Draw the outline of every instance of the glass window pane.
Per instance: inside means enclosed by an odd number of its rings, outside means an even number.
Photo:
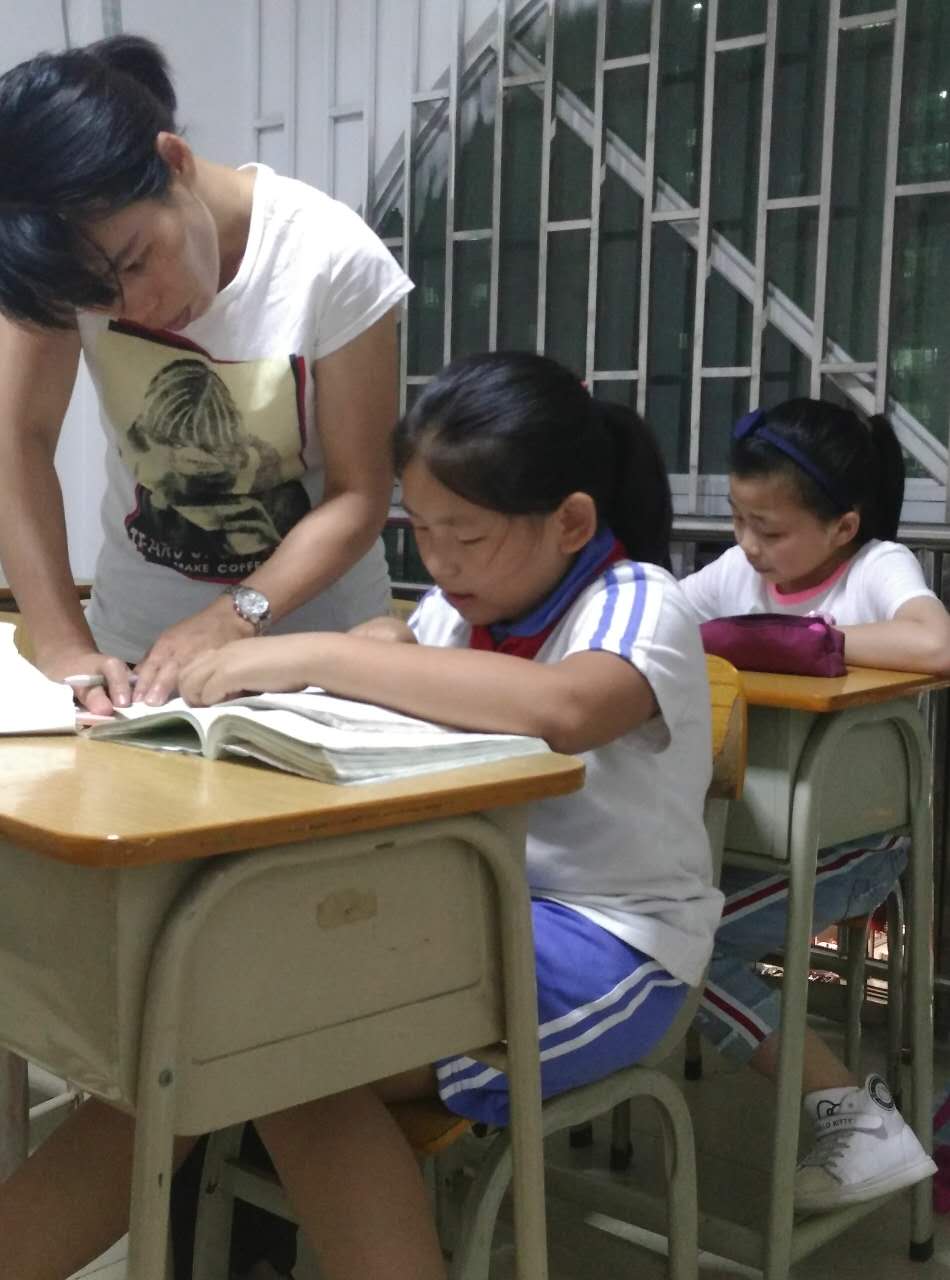
[[[489,291],[491,246],[488,240],[456,242],[453,277],[453,303],[452,358],[487,350],[489,343]]]
[[[950,294],[950,195],[922,197],[902,197],[897,203],[891,307],[889,393],[942,442],[947,443],[950,418],[950,307],[946,304]]]
[[[744,366],[751,363],[752,305],[728,283],[718,271],[712,271],[707,282],[703,364],[710,367]]]
[[[696,254],[671,226],[660,223],[655,227],[651,271],[649,369],[646,416],[659,437],[668,469],[675,472],[684,472],[688,465],[690,394]]]
[[[713,148],[711,167],[710,217],[714,229],[722,234],[751,260],[755,258],[759,163],[764,54],[761,46],[718,54],[715,87]]]
[[[759,405],[768,408],[792,398],[806,396],[810,394],[810,359],[802,353],[774,326],[770,325],[766,328],[763,346]]]
[[[794,4],[779,4],[770,165],[770,196],[776,198],[815,194],[819,190],[828,18],[828,0],[795,0]]]
[[[637,393],[637,381],[632,379],[628,380],[612,379],[606,380],[598,379],[594,381],[592,393],[596,399],[619,404],[636,411]]]
[[[716,378],[703,380],[701,404],[699,469],[704,474],[724,474],[728,472],[731,436],[733,425],[749,410],[749,379]]]
[[[403,211],[401,203],[394,202],[380,215],[374,228],[377,235],[384,239],[390,238],[394,239],[403,237]]]
[[[537,321],[542,105],[536,94],[528,87],[505,90],[502,157],[502,190],[499,295],[498,345],[502,348],[535,350],[537,343]]]
[[[592,113],[594,104],[597,4],[589,3],[556,6],[555,69],[557,94],[570,94]],[[553,221],[590,217],[592,160],[591,148],[570,126],[565,119],[555,118],[551,150],[549,218]]]
[[[423,103],[413,110],[414,132],[412,148],[412,221],[409,263],[415,286],[408,298],[408,372],[412,375],[436,373],[444,364],[443,353],[446,202],[449,143],[447,119],[439,104]]]
[[[706,7],[691,0],[666,0],[663,6],[659,67],[656,148],[656,171],[658,179],[667,183],[693,207],[698,203],[701,147],[701,129],[704,81]]]
[[[592,152],[590,146],[575,133],[563,120],[559,120],[552,139],[549,187],[549,220],[554,221],[589,218],[591,211]]]
[[[649,69],[645,66],[606,71],[604,78],[604,127],[615,140],[620,140],[639,156],[643,156],[646,144],[646,123]]]
[[[597,0],[574,0],[574,2],[555,4],[555,79],[559,89],[566,89],[577,97],[592,111],[594,107],[595,64],[597,32]]]
[[[526,64],[524,55],[543,65],[545,61],[548,20],[548,5],[529,7],[516,17],[510,18],[507,29],[508,39],[506,54],[506,74],[523,74],[530,69]]]
[[[769,286],[785,295],[809,317],[813,316],[818,217],[817,207],[804,209],[774,210],[769,213],[767,227],[766,273]]]
[[[902,88],[902,100],[899,157],[899,181],[905,183],[950,180],[950,7],[942,0],[911,0],[909,6]]]
[[[598,270],[597,325],[595,352],[595,367],[607,370],[632,369],[638,365],[640,271],[643,200],[612,171],[608,170],[602,191]]]
[[[765,0],[720,0],[717,36],[720,40],[764,33],[766,24]]]
[[[831,201],[831,220],[827,277],[826,333],[855,360],[872,360],[876,356],[884,177],[887,137],[888,94],[881,87],[889,85],[892,56],[892,34],[890,26],[842,31],[839,54]]]
[[[893,6],[878,0],[841,0],[841,17],[859,16],[884,10]]]
[[[462,96],[460,101],[456,167],[455,224],[457,230],[483,229],[491,226],[492,182],[492,169],[497,71],[496,63],[492,61],[481,76]]]
[[[606,23],[606,58],[628,57],[648,53],[650,45],[651,3],[647,0],[607,0]]]
[[[550,233],[548,244],[545,353],[581,375],[586,365],[587,315],[589,268],[589,233],[584,231]]]

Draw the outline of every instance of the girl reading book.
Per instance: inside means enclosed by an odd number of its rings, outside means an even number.
[[[316,633],[239,641],[193,660],[182,673],[182,692],[194,703],[215,702],[238,690],[286,690],[309,684],[464,728],[536,735],[587,762],[585,790],[535,805],[530,821],[527,852],[538,974],[543,1090],[546,1097],[602,1077],[641,1058],[661,1038],[707,961],[722,899],[713,885],[702,811],[711,769],[709,699],[698,628],[667,563],[672,501],[658,448],[643,422],[628,410],[594,400],[571,372],[536,354],[491,354],[458,361],[432,380],[395,433],[395,461],[422,556],[436,584],[406,626],[390,618],[364,625],[357,634]],[[461,1057],[258,1120],[256,1124],[329,1280],[435,1280],[446,1272],[416,1161],[384,1102],[439,1094],[448,1109],[486,1123],[505,1124],[509,1112],[505,1077]],[[101,1207],[122,1197],[88,1194],[90,1168],[120,1184],[127,1176],[131,1123],[123,1118],[97,1123],[106,1106],[90,1102],[41,1152],[0,1191],[0,1240],[19,1280],[64,1277],[109,1241]],[[40,1269],[24,1239],[24,1203],[34,1222],[58,1221],[50,1181],[69,1192],[80,1232]],[[123,1222],[114,1210],[108,1226],[117,1235]]]
[[[903,499],[904,471],[900,447],[887,420],[877,416],[866,425],[852,412],[821,400],[796,399],[743,417],[734,430],[730,466],[730,497],[737,545],[680,584],[701,620],[747,613],[821,614],[841,627],[848,664],[933,672],[950,669],[950,617],[926,585],[912,552],[894,541]],[[804,1108],[814,1127],[814,1146],[798,1166],[795,1192],[796,1208],[812,1212],[826,1211],[912,1185],[936,1168],[896,1108],[886,1084],[877,1074],[858,1081],[812,1029],[805,1029]],[[699,1017],[701,1029],[727,1058],[773,1078],[778,1064],[780,995],[756,973],[755,961],[780,947],[785,937],[787,879],[726,867],[722,880],[726,901]],[[906,839],[883,836],[823,849],[817,863],[813,928],[816,934],[838,921],[872,912],[889,894],[906,862]]]

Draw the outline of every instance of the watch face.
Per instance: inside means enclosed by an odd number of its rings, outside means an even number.
[[[240,612],[248,621],[260,621],[269,611],[269,604],[265,596],[256,590],[249,588],[245,588],[236,593],[235,598]]]
[[[258,628],[263,629],[270,620],[270,609],[269,600],[260,592],[250,587],[235,587],[228,591],[232,596],[236,612],[246,621]]]

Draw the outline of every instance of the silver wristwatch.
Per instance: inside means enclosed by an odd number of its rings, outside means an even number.
[[[253,626],[255,635],[260,635],[266,632],[271,624],[271,613],[269,601],[259,590],[235,583],[226,588],[226,594],[231,596],[234,609],[238,616]]]

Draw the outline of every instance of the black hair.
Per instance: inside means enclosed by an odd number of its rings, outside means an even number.
[[[397,475],[419,455],[440,483],[470,502],[508,515],[549,514],[572,492],[584,492],[594,500],[599,520],[610,526],[630,557],[669,567],[672,503],[666,470],[657,443],[643,420],[628,407],[593,399],[574,373],[547,357],[521,352],[494,352],[457,359],[427,384],[412,408],[397,425],[393,441]]]
[[[866,423],[854,412],[825,400],[795,398],[767,410],[753,430],[731,442],[730,472],[739,477],[781,474],[790,482],[802,506],[824,522],[855,508],[861,519],[855,542],[858,547],[873,538],[893,541],[897,534],[904,493],[905,468],[901,447],[887,418],[876,414]],[[803,455],[828,482],[827,489],[780,448],[758,433],[759,426],[788,443],[791,449]]]
[[[164,197],[170,181],[168,168],[155,149],[158,132],[175,130],[176,97],[164,56],[153,43],[139,36],[121,35],[59,54],[42,54],[11,69],[0,78],[0,312],[12,320],[52,328],[73,327],[77,308],[111,306],[122,293],[115,266],[88,236],[87,223],[115,212],[139,200]]]

